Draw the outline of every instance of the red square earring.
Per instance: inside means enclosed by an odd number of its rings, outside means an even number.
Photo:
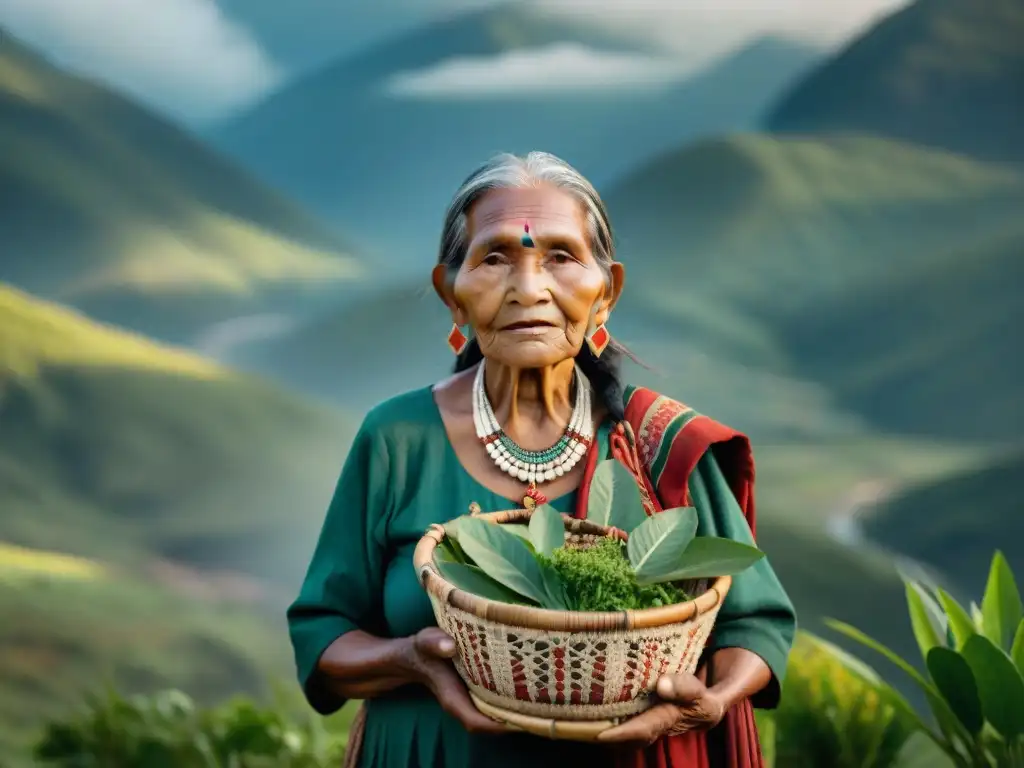
[[[610,342],[611,338],[609,333],[605,325],[601,324],[592,332],[586,337],[586,342],[590,348],[595,357],[600,357]]]
[[[466,347],[469,339],[462,331],[457,324],[453,323],[452,328],[447,338],[447,343],[456,356],[460,355]]]

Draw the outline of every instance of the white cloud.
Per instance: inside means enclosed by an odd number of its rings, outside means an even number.
[[[398,73],[386,82],[384,88],[389,94],[406,97],[431,98],[471,97],[490,95],[599,90],[604,91],[628,88],[661,86],[676,80],[681,76],[679,63],[671,59],[660,59],[632,54],[595,51],[576,44],[560,44],[540,49],[515,50],[489,57],[454,57],[417,71]]]
[[[650,40],[676,51],[693,67],[701,66],[711,59],[763,35],[773,34],[806,40],[824,46],[835,46],[848,39],[882,16],[908,4],[909,0],[632,0],[534,0],[529,4],[541,13],[583,19],[621,32],[634,33],[638,38]]]
[[[213,0],[0,0],[0,19],[9,31],[73,70],[111,84],[160,109],[196,122],[214,119],[259,97],[278,82],[281,73],[248,32],[225,17]]]

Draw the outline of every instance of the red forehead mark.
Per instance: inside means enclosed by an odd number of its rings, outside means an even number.
[[[530,234],[529,223],[524,221],[524,233],[521,239],[521,243],[523,247],[534,248],[535,244]]]

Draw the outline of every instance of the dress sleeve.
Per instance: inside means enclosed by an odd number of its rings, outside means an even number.
[[[329,506],[321,532],[298,597],[287,611],[287,620],[300,684],[311,706],[321,714],[331,714],[342,707],[345,701],[329,690],[317,669],[321,655],[339,636],[356,629],[381,634],[383,621],[382,599],[384,564],[384,547],[376,534],[387,507],[388,454],[383,443],[365,421],[353,442]]]
[[[772,709],[778,705],[789,656],[796,630],[796,615],[793,605],[766,557],[735,576],[718,616],[706,652],[732,647],[743,648],[755,653],[765,661],[772,673],[772,682],[751,699],[753,706],[764,709]],[[689,480],[689,489],[699,517],[698,534],[728,538],[747,544],[754,544],[752,533],[722,471],[709,450],[701,459]]]

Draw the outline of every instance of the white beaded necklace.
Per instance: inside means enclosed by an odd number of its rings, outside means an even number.
[[[477,436],[496,465],[504,472],[532,486],[561,477],[572,469],[586,453],[593,439],[592,397],[589,382],[577,366],[574,370],[576,389],[574,408],[565,431],[555,444],[543,451],[530,451],[522,448],[505,434],[497,420],[486,393],[484,378],[484,362],[480,361],[473,387],[473,415]]]

